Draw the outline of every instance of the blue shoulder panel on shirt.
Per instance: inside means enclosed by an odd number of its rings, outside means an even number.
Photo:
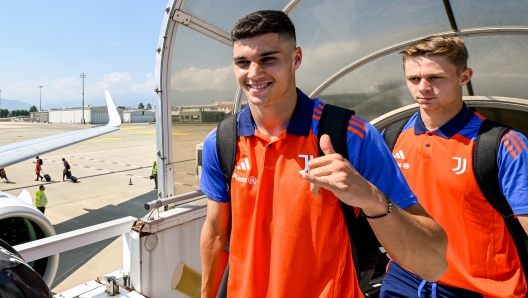
[[[200,188],[206,196],[215,201],[222,202],[230,202],[230,197],[226,189],[226,181],[221,169],[216,148],[216,130],[207,136],[204,142],[202,150],[202,173],[200,183]]]
[[[526,148],[528,141],[526,137],[517,131],[511,130],[503,137],[503,141],[499,148],[499,153],[497,158],[497,162],[499,166],[499,180],[502,191],[513,211],[517,215],[524,215],[528,214],[528,149]]]
[[[366,179],[391,198],[394,203],[403,209],[407,208],[418,203],[417,198],[411,190],[396,162],[379,132],[367,121],[365,125],[366,130],[364,141],[355,134],[349,131],[348,136],[349,157],[350,161],[356,170]]]

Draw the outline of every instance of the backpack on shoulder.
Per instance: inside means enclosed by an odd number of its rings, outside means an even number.
[[[378,264],[378,257],[380,254],[380,244],[372,229],[366,219],[359,217],[359,209],[345,204],[341,202],[344,217],[350,239],[354,264],[361,290],[370,292],[369,284],[376,268],[384,268],[388,259],[384,258],[384,264]],[[326,103],[321,116],[319,126],[318,139],[324,134],[329,135],[335,151],[348,159],[347,136],[348,121],[355,111],[327,104]],[[226,188],[229,192],[231,179],[235,165],[237,142],[237,120],[236,114],[224,119],[219,123],[217,129],[216,146],[221,168],[226,181]],[[216,298],[227,297],[227,282],[229,274],[229,265],[228,263]],[[324,155],[320,147],[319,149],[319,157]],[[229,241],[225,249],[229,253]]]
[[[473,154],[473,167],[476,180],[478,185],[484,196],[491,206],[502,215],[506,226],[514,242],[525,276],[528,284],[528,236],[517,218],[513,213],[512,209],[501,190],[498,178],[499,169],[497,163],[497,158],[499,149],[503,135],[511,128],[487,119],[483,121],[479,130]],[[391,152],[392,152],[400,134],[410,117],[408,117],[392,123],[385,131],[384,138]]]

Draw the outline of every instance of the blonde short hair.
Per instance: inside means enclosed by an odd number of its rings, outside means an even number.
[[[457,37],[437,36],[431,36],[420,40],[410,46],[405,50],[401,52],[403,60],[404,68],[406,60],[415,57],[422,57],[441,56],[447,58],[456,68],[458,73],[459,72],[467,68],[468,52],[463,40]]]

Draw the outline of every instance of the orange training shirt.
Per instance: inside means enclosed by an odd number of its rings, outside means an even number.
[[[448,237],[447,259],[449,268],[437,283],[482,293],[486,297],[524,297],[527,289],[524,275],[515,246],[502,217],[487,201],[480,190],[473,172],[473,151],[477,134],[483,119],[480,115],[474,113],[465,106],[463,110],[453,119],[435,131],[427,131],[418,113],[414,115],[405,126],[394,147],[393,154],[410,186],[424,208],[444,229]],[[499,152],[500,181],[501,187],[515,214],[519,215],[528,213],[528,194],[526,138],[515,131],[510,131],[505,136]]]
[[[290,123],[285,131],[281,133],[275,141],[271,141],[256,129],[248,106],[240,112],[238,118],[238,135],[236,163],[232,177],[230,196],[225,189],[225,179],[220,169],[216,149],[216,131],[206,138],[203,149],[203,167],[201,188],[210,199],[218,201],[231,201],[232,215],[232,227],[229,258],[230,270],[228,285],[228,297],[363,297],[359,289],[352,259],[350,242],[339,199],[327,190],[321,189],[322,195],[316,196],[310,192],[310,184],[299,174],[307,169],[307,161],[318,156],[318,140],[317,135],[318,123],[324,104],[317,99],[312,100],[298,90],[298,101]],[[407,208],[417,202],[378,132],[361,117],[351,116],[347,138],[351,163],[363,176],[389,195],[400,207]]]

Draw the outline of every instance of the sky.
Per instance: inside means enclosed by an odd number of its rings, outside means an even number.
[[[117,104],[126,105],[123,100],[136,103],[144,98],[154,99],[156,50],[168,0],[83,0],[16,1],[0,0],[0,87],[2,98],[18,100],[39,106],[39,86],[42,86],[42,104],[60,103],[64,106],[80,106],[82,87],[80,73],[85,72],[85,104],[104,104],[104,90],[109,89]],[[290,15],[297,29],[297,43],[303,50],[303,62],[296,74],[297,86],[308,94],[344,67],[370,54],[403,41],[451,30],[441,1],[402,0],[382,1],[304,0]],[[237,84],[233,72],[231,47],[184,26],[179,26],[172,59],[170,79],[171,85],[171,98],[173,105],[210,102],[214,100],[232,101]],[[395,53],[356,69],[320,94],[381,93],[389,86],[405,87],[405,81],[401,67],[401,57]],[[239,0],[222,1],[216,0],[187,0],[183,10],[227,32],[237,19],[258,9],[282,9],[289,0],[261,0],[257,1]],[[456,16],[460,21],[459,28],[466,29],[476,26],[525,24],[527,2],[510,0],[505,7],[490,0],[477,9],[496,10],[498,14],[512,16],[496,23],[492,17],[474,18],[477,0],[453,1]],[[473,37],[465,39],[472,57],[479,57],[479,49],[491,50],[489,44],[508,44],[509,39],[503,36],[499,39]],[[487,60],[470,58],[474,69],[479,70]],[[474,78],[474,89],[485,88],[487,84],[478,84],[478,76],[486,72],[478,71]],[[511,71],[524,73],[525,63],[508,63],[523,69]],[[509,55],[519,60],[522,55]],[[482,44],[481,39],[493,41]],[[523,38],[516,35],[515,40]]]
[[[42,86],[42,98],[43,104],[78,101],[80,107],[82,96],[82,81],[80,74],[85,73],[84,90],[86,99],[104,98],[104,90],[108,89],[111,93],[120,96],[154,94],[154,78],[156,51],[161,26],[168,0],[101,0],[79,1],[54,0],[46,1],[16,1],[0,0],[0,87],[2,98],[17,100],[38,106],[40,89],[36,86]]]

